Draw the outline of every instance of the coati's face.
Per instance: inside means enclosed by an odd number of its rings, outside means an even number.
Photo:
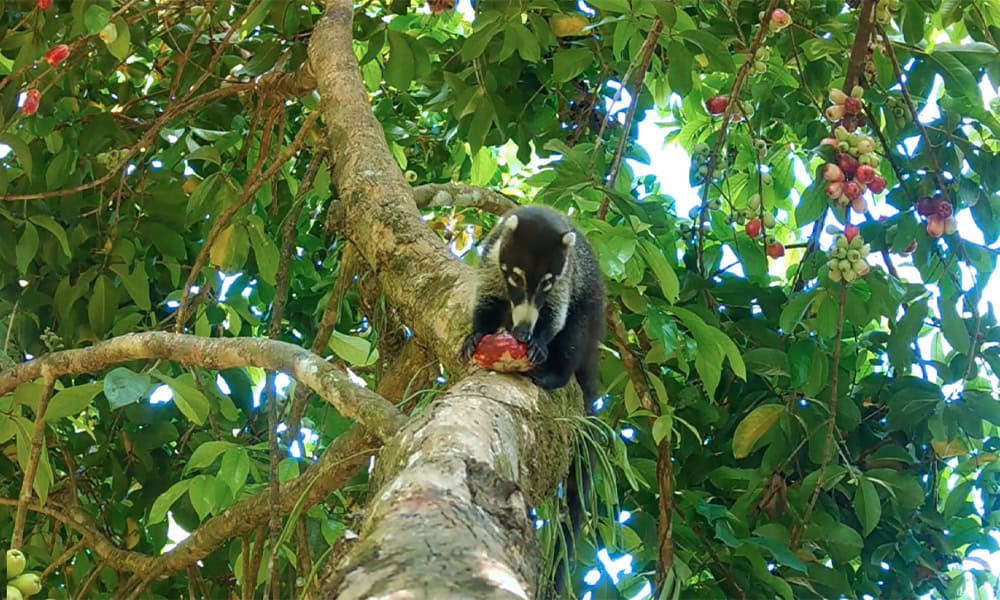
[[[516,214],[504,220],[505,231],[499,244],[498,263],[506,285],[507,295],[510,302],[514,337],[523,342],[528,341],[538,320],[540,311],[553,288],[565,273],[569,254],[576,241],[575,233],[553,231],[531,222],[519,223]]]

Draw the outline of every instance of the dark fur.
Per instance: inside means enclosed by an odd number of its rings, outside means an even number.
[[[583,235],[564,214],[542,206],[524,206],[508,212],[484,240],[479,283],[473,316],[473,327],[463,346],[463,355],[467,361],[483,336],[504,329],[529,345],[529,355],[536,366],[527,375],[541,388],[550,390],[566,386],[574,375],[582,389],[587,415],[593,414],[593,403],[600,395],[598,379],[599,344],[605,334],[606,290],[595,254]],[[507,275],[501,269],[501,264],[522,269],[530,292],[546,273],[562,273],[548,293],[539,292],[534,301],[539,308],[538,318],[532,331],[514,329],[512,303],[521,303],[525,294],[507,281]],[[583,492],[578,491],[574,460],[566,484],[566,497],[571,525],[570,531],[563,530],[567,540],[567,560],[574,560],[573,541],[581,531],[583,516],[583,499],[589,496],[590,474],[582,471]],[[567,572],[561,567],[555,581],[556,594],[561,594],[567,581]],[[504,225],[513,214],[517,216],[517,225],[512,232]],[[563,236],[569,232],[575,233],[575,242],[567,249]],[[565,318],[561,324],[559,315],[565,308]],[[591,463],[596,458],[590,450]]]

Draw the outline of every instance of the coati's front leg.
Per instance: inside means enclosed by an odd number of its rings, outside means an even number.
[[[466,338],[462,347],[462,358],[467,361],[472,357],[478,344],[485,335],[496,333],[508,321],[509,303],[505,300],[494,297],[477,298],[477,303],[473,313],[473,320],[472,331]]]
[[[582,349],[585,333],[574,327],[566,328],[553,333],[554,323],[551,313],[543,309],[540,315],[532,341],[545,349],[544,359],[533,363],[535,367],[527,374],[538,387],[549,390],[561,388],[568,384],[576,369],[579,362],[578,356]]]

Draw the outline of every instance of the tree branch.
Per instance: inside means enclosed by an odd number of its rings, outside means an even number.
[[[427,184],[414,187],[412,191],[414,200],[419,209],[446,207],[465,208],[473,208],[500,216],[519,205],[511,198],[497,192],[470,185],[458,183],[445,183],[443,184]]]
[[[394,406],[376,394],[352,383],[349,378],[308,350],[285,342],[255,338],[209,338],[163,332],[147,332],[120,336],[87,348],[56,352],[19,365],[0,373],[0,397],[22,384],[49,373],[54,377],[98,372],[112,365],[132,360],[152,358],[170,360],[189,366],[199,366],[215,370],[237,367],[254,366],[269,370],[284,371],[331,403],[345,416],[355,420],[382,440],[390,438],[401,424],[402,416]]]

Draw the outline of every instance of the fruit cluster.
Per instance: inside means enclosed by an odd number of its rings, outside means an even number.
[[[875,169],[881,161],[874,151],[874,141],[868,136],[848,133],[844,127],[840,126],[835,131],[837,152],[835,162],[824,165],[822,175],[827,184],[825,190],[828,197],[844,208],[849,204],[857,213],[864,213],[867,209],[867,201],[863,195],[866,190],[870,190],[874,195],[883,192],[887,184],[884,178],[877,173]]]
[[[927,219],[926,228],[928,235],[937,238],[944,234],[951,235],[957,230],[957,223],[953,213],[953,209],[950,203],[946,201],[940,193],[936,193],[933,197],[924,197],[919,199],[916,206],[916,212]]]
[[[6,553],[6,570],[7,574],[6,595],[6,600],[22,600],[40,592],[42,588],[41,580],[38,574],[24,571],[28,558],[18,549],[9,549]]]
[[[843,126],[848,132],[852,132],[867,123],[862,104],[863,88],[855,85],[850,95],[837,88],[830,89],[829,98],[833,104],[825,110],[826,117],[835,125]]]
[[[696,145],[693,149],[691,168],[696,170],[697,175],[693,180],[698,181],[705,180],[710,175],[709,170],[709,160],[711,153],[711,149],[708,144],[703,142]],[[728,162],[724,156],[720,155],[716,160],[712,175],[713,179],[719,179],[724,169],[728,166]]]
[[[835,227],[828,228],[828,233],[837,233],[833,246],[828,253],[828,275],[832,281],[850,283],[859,278],[864,276],[871,270],[866,260],[870,252],[870,245],[866,244],[857,226],[847,225],[842,233],[838,233]]]
[[[111,170],[118,167],[129,155],[129,150],[126,148],[121,148],[99,153],[95,156],[95,161],[98,165]]]
[[[760,74],[766,73],[767,69],[767,62],[771,56],[771,49],[762,45],[757,50],[754,57],[753,68],[754,72]]]

